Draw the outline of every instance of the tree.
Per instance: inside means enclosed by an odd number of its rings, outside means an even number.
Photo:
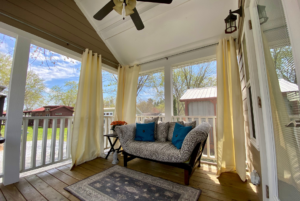
[[[104,107],[107,108],[111,108],[115,107],[115,97],[111,96],[104,98]]]
[[[216,85],[216,63],[217,62],[213,61],[212,62],[200,63],[202,64],[188,66],[180,68],[173,70],[173,91],[175,102],[172,104],[176,105],[176,113],[179,115],[184,115],[185,104],[181,102],[180,103],[180,99],[183,95],[188,89],[197,88],[207,87]]]
[[[176,116],[178,115],[177,111],[176,98],[177,97],[173,96],[173,115]]]
[[[45,101],[43,94],[46,88],[44,82],[44,80],[39,77],[34,71],[29,70],[27,73],[26,83],[25,92],[24,104],[25,108],[23,109],[28,110],[32,109],[35,107],[39,107],[44,105]]]
[[[51,91],[49,97],[50,101],[54,101],[56,103],[54,104],[63,105],[74,107],[76,102],[78,89],[78,83],[74,81],[66,81],[63,86],[60,86],[56,85],[51,88]]]
[[[12,61],[11,57],[8,55],[0,54],[0,85],[9,87],[10,75],[11,71]]]
[[[34,71],[28,70],[27,75],[25,91],[24,104],[24,109],[27,110],[31,109],[36,106],[42,106],[44,103],[44,99],[43,94],[46,87],[45,88],[44,80],[39,77]],[[7,86],[6,93],[9,89],[8,88],[9,86],[11,70],[12,60],[10,55],[6,55],[0,54],[0,85]]]
[[[297,84],[297,80],[295,66],[292,53],[292,49],[291,46],[283,46],[285,47],[280,47],[271,49],[270,51],[274,61],[275,67],[278,77],[278,78],[282,78],[290,82]]]

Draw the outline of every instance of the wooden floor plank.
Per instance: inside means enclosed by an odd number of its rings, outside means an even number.
[[[67,192],[63,188],[107,169],[114,166],[112,163],[112,155],[107,160],[103,158],[98,158],[75,167],[72,171],[70,169],[71,165],[69,164],[30,176],[26,177],[14,185],[4,186],[0,183],[0,188],[3,192],[3,198],[1,199],[1,190],[0,193],[0,200],[25,200],[45,200],[44,197],[49,200],[78,200],[74,196]],[[202,193],[198,201],[254,201],[259,200],[255,189],[249,181],[245,182],[242,182],[237,174],[233,173],[224,173],[218,178],[216,174],[216,168],[214,165],[202,164],[202,167],[196,169],[190,180],[190,186],[202,190]],[[128,168],[133,170],[181,184],[184,184],[183,174],[183,170],[181,169],[162,164],[141,159],[134,159],[128,163]],[[118,165],[123,166],[123,157],[119,156],[119,161]]]
[[[1,190],[0,191],[0,201],[6,201],[6,200]]]
[[[25,201],[25,198],[23,196],[13,184],[5,186],[2,183],[0,187],[3,194],[6,199],[6,200],[11,201]]]
[[[66,183],[64,183],[53,176],[47,172],[43,172],[38,174],[37,175],[37,176],[50,186],[61,194],[68,199],[72,201],[79,201],[79,199],[78,199],[68,192],[63,189],[68,186]]]
[[[201,195],[198,200],[199,201],[220,201],[218,200],[213,198],[203,195]]]
[[[59,170],[55,168],[53,169],[46,171],[58,179],[69,185],[73,184],[79,181],[79,180],[76,179],[70,176]]]
[[[60,166],[62,167],[58,167],[57,169],[74,178],[78,180],[82,180],[88,177],[75,170],[70,171],[70,168],[65,166]]]
[[[17,188],[22,194],[25,198],[26,200],[37,201],[42,201],[46,200],[36,189],[23,178],[20,178],[19,182],[18,182],[14,184]]]
[[[32,176],[28,176],[24,178],[36,189],[47,199],[52,201],[67,201],[68,199],[66,198],[54,189],[49,185],[42,180],[37,176],[35,175],[30,175]]]

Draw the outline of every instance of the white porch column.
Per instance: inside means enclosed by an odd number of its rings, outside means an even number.
[[[19,181],[20,161],[20,148],[21,134],[24,100],[25,90],[27,71],[31,40],[21,37],[17,37],[13,60],[10,80],[7,107],[7,117],[5,129],[5,136],[6,140],[4,144],[4,150],[3,173],[3,184],[8,185]]]
[[[172,120],[173,110],[173,100],[172,83],[173,79],[172,75],[173,71],[172,70],[172,66],[170,62],[166,61],[166,64],[164,68],[164,84],[165,94],[164,92],[165,100],[165,121],[169,122]]]

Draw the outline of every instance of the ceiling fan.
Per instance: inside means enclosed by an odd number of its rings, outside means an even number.
[[[144,25],[142,21],[136,8],[136,1],[147,2],[156,3],[171,4],[173,0],[110,0],[105,6],[96,13],[93,17],[98,20],[101,20],[110,13],[113,9],[118,13],[123,16],[123,19],[125,19],[125,16],[131,15],[130,16],[135,25],[138,31],[144,29]]]

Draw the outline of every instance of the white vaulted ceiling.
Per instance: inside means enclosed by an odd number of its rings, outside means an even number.
[[[141,63],[168,56],[174,54],[215,43],[221,38],[226,36],[224,33],[225,26],[224,19],[229,13],[229,9],[236,10],[238,7],[238,0],[173,0],[171,5],[163,4],[145,3],[137,2],[137,8],[145,26],[144,30],[137,31],[130,17],[126,17],[123,21],[122,17],[113,11],[101,21],[95,20],[92,16],[101,9],[110,0],[75,0],[77,4],[92,25],[114,55],[121,64],[128,64]]]

